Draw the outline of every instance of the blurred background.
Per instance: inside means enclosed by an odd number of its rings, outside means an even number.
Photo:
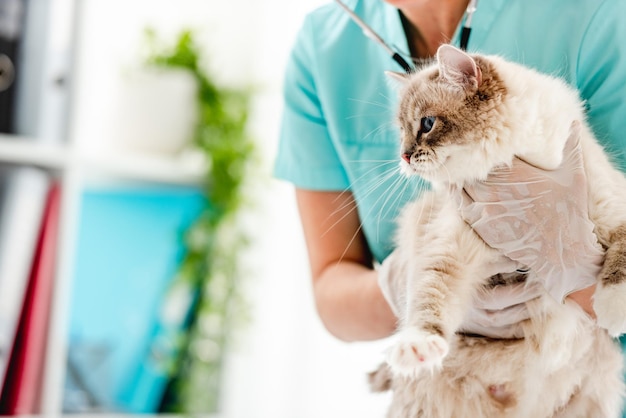
[[[282,108],[282,77],[289,50],[305,14],[327,0],[232,0],[227,2],[211,0],[0,0],[0,343],[0,414],[144,414],[199,413],[219,417],[383,417],[389,395],[369,393],[366,374],[382,362],[386,341],[346,344],[335,339],[324,330],[315,312],[304,243],[290,185],[271,178]]]

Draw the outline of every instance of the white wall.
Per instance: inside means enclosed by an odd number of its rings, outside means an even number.
[[[173,34],[186,25],[198,29],[211,57],[211,66],[223,81],[229,83],[252,83],[260,87],[251,121],[251,129],[263,152],[265,184],[258,200],[258,211],[248,219],[250,229],[255,232],[254,244],[247,258],[254,275],[250,278],[248,298],[252,308],[252,322],[240,336],[229,360],[224,388],[223,413],[228,418],[286,418],[383,417],[388,396],[368,393],[365,375],[381,361],[386,342],[347,344],[332,338],[320,324],[313,305],[306,254],[290,185],[271,179],[271,166],[276,149],[281,108],[281,85],[284,65],[293,39],[305,13],[327,0],[232,0],[228,1],[206,0],[83,0],[81,24],[87,29],[81,43],[79,62],[82,68],[74,137],[85,147],[99,148],[111,133],[102,118],[111,102],[119,69],[133,64],[141,44],[141,28],[148,24],[155,26],[161,34]]]
[[[313,304],[306,254],[291,186],[285,183],[273,180],[264,203],[270,221],[261,226],[256,243],[263,273],[252,286],[251,299],[254,303],[253,324],[234,352],[225,387],[224,412],[228,418],[266,417],[331,418],[338,417],[384,417],[389,395],[371,394],[366,383],[366,373],[376,367],[383,357],[381,352],[387,346],[386,342],[349,344],[338,341],[328,334],[319,321]],[[281,86],[283,70],[291,44],[305,13],[326,0],[297,1],[273,0],[263,2],[259,12],[257,54],[254,67],[256,75],[268,89],[259,99],[253,126],[271,164],[276,147],[280,114],[282,106]]]

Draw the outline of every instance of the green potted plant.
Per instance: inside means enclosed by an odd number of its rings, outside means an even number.
[[[244,188],[250,177],[250,169],[256,161],[254,144],[246,130],[251,94],[250,89],[232,89],[217,85],[203,65],[203,58],[192,31],[183,31],[172,48],[157,47],[154,32],[148,32],[151,48],[147,64],[157,67],[188,71],[197,82],[197,120],[191,145],[206,158],[206,170],[202,185],[206,198],[206,204],[200,216],[185,234],[185,254],[173,284],[173,288],[183,285],[193,297],[185,329],[178,337],[179,354],[171,366],[172,376],[162,408],[164,412],[187,413],[206,413],[218,410],[219,390],[224,354],[230,343],[233,331],[244,315],[245,309],[240,284],[243,274],[237,257],[248,244],[248,238],[239,226],[237,217],[245,203]]]

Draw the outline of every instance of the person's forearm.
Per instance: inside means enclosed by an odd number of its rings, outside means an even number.
[[[357,263],[345,261],[327,267],[314,282],[314,294],[319,315],[328,331],[338,338],[345,341],[359,341],[380,339],[391,335],[395,329],[397,320],[383,297],[377,282],[377,272]]]

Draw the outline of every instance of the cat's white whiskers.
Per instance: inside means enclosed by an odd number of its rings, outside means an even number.
[[[364,224],[365,220],[370,218],[373,214],[374,209],[380,206],[379,213],[382,212],[388,201],[391,196],[395,195],[397,200],[398,193],[395,193],[401,186],[407,182],[407,178],[401,174],[396,161],[394,160],[384,162],[383,165],[394,163],[394,167],[387,170],[382,174],[376,182],[368,187],[362,197],[366,197],[372,194],[382,186],[388,183],[389,179],[396,175],[397,177],[387,189],[385,192],[381,193],[374,203],[371,206],[368,212],[364,214],[360,224],[358,228],[352,236],[340,258],[342,261],[350,247],[362,229]],[[343,215],[340,219],[336,220],[323,234],[327,233],[351,212],[351,210]],[[385,199],[384,204],[380,205],[381,199]],[[380,164],[379,166],[374,168],[380,168]],[[355,206],[352,210],[356,209]],[[402,191],[404,192],[406,188]]]
[[[382,193],[376,201],[371,205],[370,209],[364,216],[358,227],[347,244],[345,249],[339,259],[339,262],[341,262],[345,256],[348,250],[352,245],[354,241],[359,234],[363,228],[363,224],[364,220],[368,218],[371,214],[372,210],[376,207],[379,200],[386,193]],[[364,197],[368,196],[384,184],[385,184],[390,177],[396,174],[396,169],[392,169],[387,171],[379,180],[366,191]],[[334,226],[348,215],[352,211],[350,211],[345,214],[325,231],[324,234],[328,233]],[[356,210],[356,205],[355,205],[352,210]]]
[[[391,122],[388,123],[379,125],[379,126],[371,131],[363,137],[363,139],[367,139],[371,136],[382,131],[386,128],[391,129],[393,129],[391,127],[395,126],[395,124]]]
[[[363,173],[358,177],[351,182],[349,186],[344,189],[335,200],[339,199],[345,194],[351,191],[358,182],[365,177],[366,177],[373,171],[378,169],[382,166],[392,164],[396,164],[395,160],[356,160],[354,161],[349,161],[349,163],[359,163],[366,162],[377,163],[375,166]]]
[[[396,168],[387,171],[379,178],[377,182],[370,186],[365,192],[362,197],[363,198],[367,197],[388,181],[391,177],[395,176]],[[347,217],[353,211],[357,209],[355,205],[351,210],[345,213],[331,225],[325,230],[322,236],[324,236],[333,228],[339,223]],[[343,211],[349,206],[353,204],[352,199],[338,208],[329,215],[328,220],[334,216]],[[350,188],[348,188],[338,196],[335,200],[339,199],[342,196],[350,190]],[[378,166],[368,171],[369,172],[375,169],[380,167],[380,164]],[[352,184],[356,183],[358,179],[354,181],[353,180]],[[391,162],[387,162],[383,164],[388,164]],[[362,221],[360,226],[362,228]],[[380,195],[383,196],[384,192]],[[354,240],[352,239],[350,243]]]
[[[368,175],[373,171],[384,165],[395,163],[395,160],[360,160],[356,161],[348,161],[351,163],[362,162],[366,162],[379,163],[372,168],[363,173],[358,177],[351,182],[349,186],[344,189],[337,197],[334,201],[335,203],[339,199],[343,197],[345,194],[350,193],[353,188],[360,180]]]
[[[384,217],[389,214],[391,209],[389,209],[386,211],[384,210],[393,195],[393,203],[397,203],[398,197],[400,194],[396,192],[402,187],[406,185],[409,181],[407,177],[401,174],[399,166],[397,169],[398,175],[397,179],[393,182],[389,189],[388,195],[384,202],[381,205],[378,217],[379,221]],[[402,190],[404,193],[405,187]]]
[[[382,186],[386,184],[391,178],[396,177],[391,184],[387,189],[388,190],[383,191],[372,205],[372,209],[377,206],[381,199],[389,195],[392,193],[392,189],[396,183],[403,180],[402,176],[399,173],[397,167],[393,167],[382,174],[376,182],[368,186],[368,187],[362,197],[367,197],[376,191]]]
[[[387,99],[388,103],[374,101],[370,100],[366,100],[354,98],[347,99],[352,102],[370,105],[374,106],[379,107],[386,110],[390,115],[396,112],[393,106],[394,101],[393,101],[386,96],[381,94],[382,98]],[[360,115],[353,115],[354,118]]]
[[[399,209],[398,202],[406,202],[407,200],[403,198],[407,192],[408,186],[412,185],[410,178],[401,173],[401,179],[395,184],[396,188],[390,193],[395,196],[393,201],[386,211],[384,211],[386,205],[388,201],[386,201],[381,208],[379,216],[379,223],[382,218],[386,218],[391,212],[394,208],[397,210]],[[421,177],[416,176],[417,180],[415,187],[418,189],[422,189],[424,181]],[[400,194],[396,192],[400,186],[403,186]],[[401,170],[398,166],[399,173]]]
[[[407,178],[401,175],[399,168],[397,168],[396,171],[398,175],[394,181],[383,195],[387,194],[387,196],[380,206],[378,211],[377,224],[377,239],[380,239],[379,235],[380,233],[380,224],[382,220],[385,207],[393,195],[395,197],[394,202],[397,202],[398,195],[397,190],[408,182]],[[380,200],[380,197],[376,202],[377,204]]]

